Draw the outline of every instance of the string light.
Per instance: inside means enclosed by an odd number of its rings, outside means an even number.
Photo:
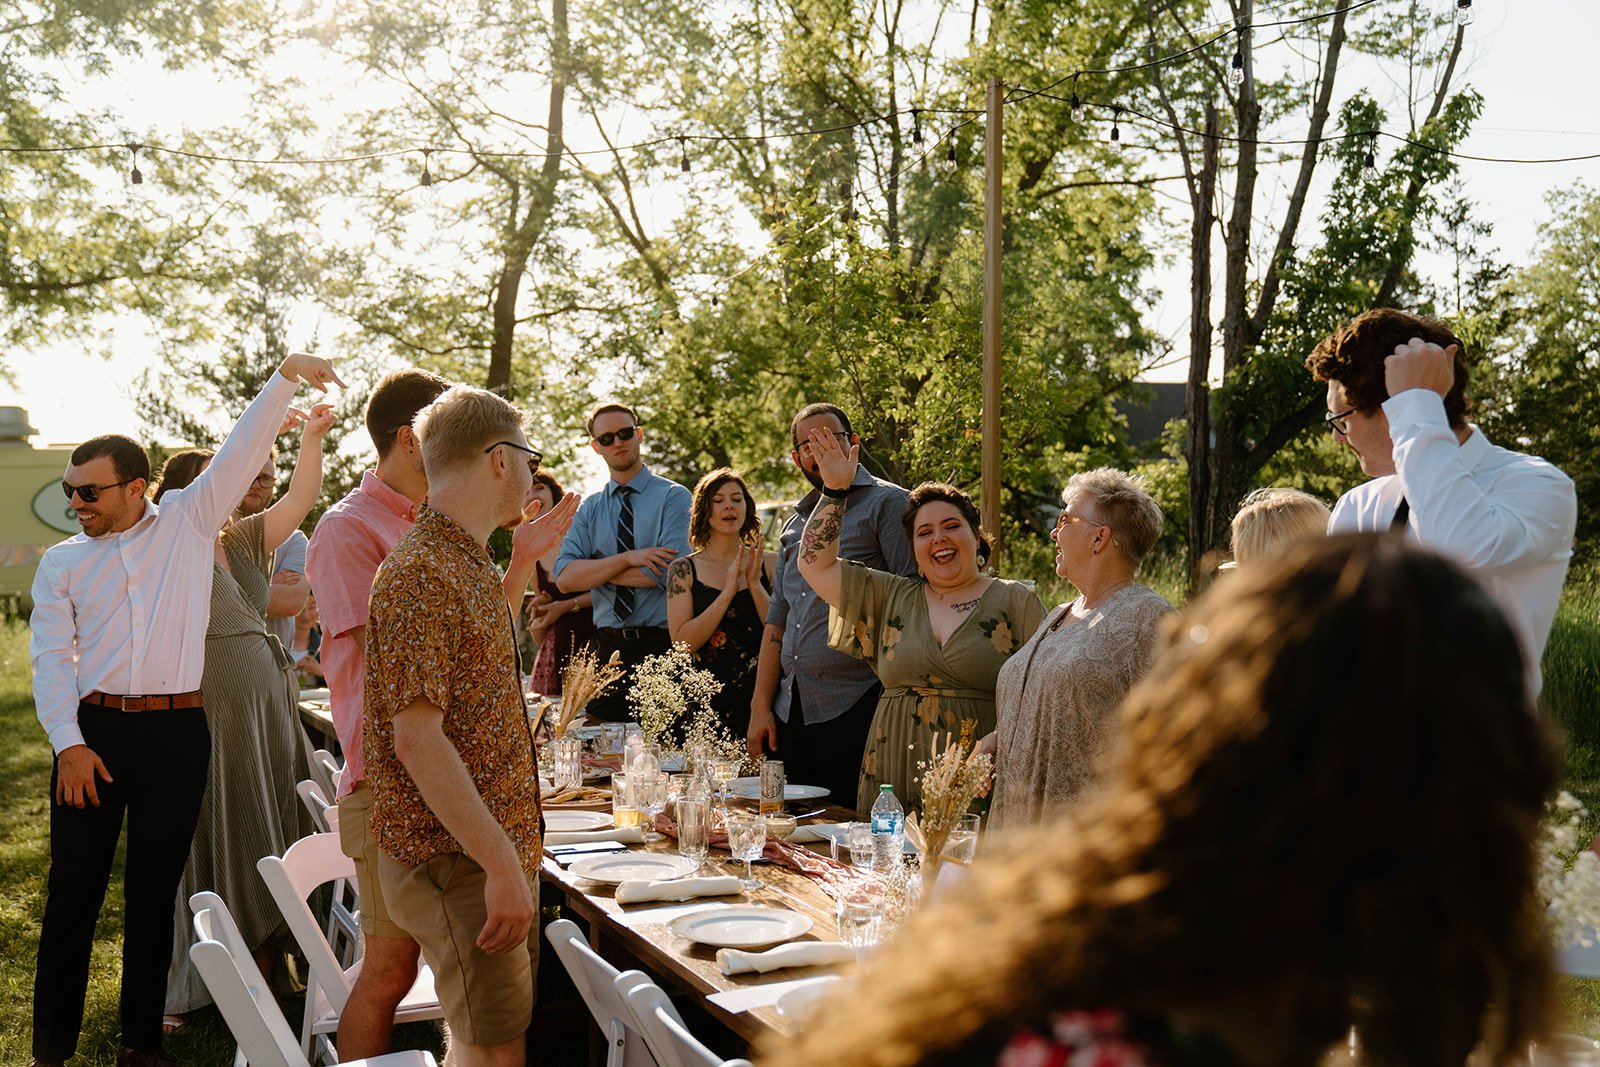
[[[948,144],[945,159],[945,167],[948,172],[955,172],[958,166],[958,159],[955,141],[956,128],[952,128],[947,140]]]
[[[691,169],[689,159],[687,153],[687,137],[680,135],[678,138],[680,149],[680,169],[682,173],[686,174],[690,173]]]
[[[1073,85],[1070,100],[1070,114],[1073,121],[1077,123],[1082,123],[1084,119],[1084,110],[1082,102],[1077,92],[1077,76],[1073,75]]]
[[[419,185],[424,188],[430,188],[433,184],[434,180],[430,170],[429,161],[431,153],[431,149],[423,149],[423,166],[419,181]]]
[[[1375,182],[1379,177],[1379,172],[1376,160],[1376,149],[1377,133],[1374,131],[1369,134],[1369,144],[1363,160],[1362,171],[1362,177],[1369,182]]]
[[[912,132],[911,136],[912,144],[920,147],[923,143],[923,136],[920,124],[920,118],[921,108],[911,108],[912,126]]]
[[[137,143],[132,143],[127,146],[129,148],[131,156],[131,167],[129,179],[131,184],[137,186],[142,185],[144,180],[137,161],[137,153],[143,146]]]
[[[1119,122],[1120,116],[1123,110],[1122,106],[1115,106],[1113,112],[1113,125],[1109,137],[1109,141],[1113,143],[1120,143],[1120,131]]]
[[[1456,23],[1460,26],[1470,25],[1474,19],[1472,0],[1456,0]]]

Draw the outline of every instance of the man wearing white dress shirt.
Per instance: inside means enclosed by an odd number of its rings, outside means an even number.
[[[1354,450],[1370,480],[1343,495],[1330,516],[1329,533],[1393,529],[1463,565],[1487,588],[1510,620],[1526,659],[1530,696],[1542,688],[1540,660],[1553,621],[1571,554],[1576,522],[1576,496],[1572,480],[1546,460],[1497,447],[1466,419],[1467,362],[1463,343],[1440,321],[1391,309],[1377,309],[1363,314],[1319,343],[1306,361],[1307,369],[1328,385],[1326,421],[1337,440]]]
[[[46,551],[36,574],[30,644],[36,711],[56,754],[52,776],[51,863],[36,969],[32,1050],[36,1066],[59,1064],[75,1052],[81,1026],[94,926],[105,895],[125,813],[128,821],[118,1067],[169,1064],[159,1044],[173,933],[173,901],[190,848],[208,773],[210,741],[200,687],[216,536],[266,457],[299,382],[342,385],[326,359],[298,353],[287,358],[249,407],[207,468],[189,487],[168,495],[160,508],[144,498],[149,479],[148,458],[139,443],[118,435],[94,438],[74,450],[62,484],[83,531]]]

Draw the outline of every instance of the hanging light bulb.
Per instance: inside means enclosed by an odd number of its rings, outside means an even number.
[[[690,173],[691,168],[687,152],[687,140],[686,136],[679,135],[678,139],[680,147],[680,171],[685,174]]]
[[[923,143],[923,136],[920,124],[920,108],[911,108],[912,124],[912,132],[911,136],[912,144],[920,147]]]
[[[1077,80],[1077,75],[1073,75],[1073,86],[1070,98],[1070,114],[1073,121],[1080,123],[1084,120],[1084,109],[1083,104],[1076,90]]]
[[[423,168],[419,180],[419,185],[423,188],[430,188],[433,184],[434,180],[429,167],[429,161],[431,153],[431,149],[423,149]]]
[[[1375,182],[1379,177],[1379,172],[1376,160],[1376,145],[1377,135],[1375,131],[1370,136],[1369,144],[1363,160],[1362,171],[1362,178],[1369,182]]]
[[[1460,26],[1470,25],[1474,19],[1472,0],[1456,0],[1456,23]]]
[[[958,165],[958,159],[955,140],[956,131],[953,127],[949,134],[947,150],[945,157],[945,169],[949,172],[956,172]]]
[[[1232,58],[1230,68],[1230,80],[1234,88],[1242,86],[1245,79],[1245,69],[1244,58],[1241,50],[1236,50]]]
[[[131,155],[131,168],[129,178],[130,183],[135,186],[139,186],[143,184],[144,179],[137,162],[137,153],[143,146],[137,143],[132,143],[127,146]]]
[[[1118,105],[1113,112],[1113,125],[1109,137],[1110,142],[1119,144],[1121,139],[1120,134],[1119,119],[1123,109]]]

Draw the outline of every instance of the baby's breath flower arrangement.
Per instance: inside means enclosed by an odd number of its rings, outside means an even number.
[[[711,672],[696,666],[687,645],[679,642],[666,653],[647,657],[635,669],[628,696],[647,743],[658,745],[665,751],[685,751],[737,758],[745,746],[726,729],[711,706],[711,700],[722,690],[722,685]]]
[[[1562,790],[1552,803],[1538,843],[1538,885],[1542,896],[1549,904],[1548,917],[1556,948],[1593,947],[1600,938],[1600,859],[1579,836],[1586,814],[1586,807],[1568,792]]]
[[[969,719],[963,723],[960,735],[945,734],[942,749],[939,735],[935,735],[929,760],[918,763],[923,772],[920,782],[922,803],[920,811],[907,819],[907,835],[923,854],[923,880],[930,887],[936,877],[948,837],[991,776],[994,761],[989,755],[976,752],[974,737],[976,722]]]

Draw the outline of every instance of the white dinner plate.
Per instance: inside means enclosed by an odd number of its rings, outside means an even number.
[[[668,880],[681,878],[700,868],[701,863],[687,857],[675,854],[638,852],[623,854],[586,856],[575,861],[567,869],[572,873],[595,882],[616,883],[631,880]]]
[[[771,945],[790,940],[808,931],[814,923],[811,918],[791,910],[764,906],[733,906],[708,909],[683,915],[668,923],[668,928],[676,935],[698,943],[719,947],[744,948]]]
[[[817,1001],[828,993],[832,984],[840,980],[839,976],[827,976],[794,988],[782,994],[773,1005],[781,1017],[795,1022],[802,1021],[809,1016]]]
[[[545,815],[546,829],[551,832],[578,832],[594,830],[609,827],[614,823],[611,814],[600,812],[574,811],[547,811]]]
[[[818,799],[829,795],[829,790],[820,786],[796,784],[785,784],[784,801],[801,801]],[[733,779],[728,783],[731,796],[747,799],[757,799],[759,795],[759,778],[751,776]]]

